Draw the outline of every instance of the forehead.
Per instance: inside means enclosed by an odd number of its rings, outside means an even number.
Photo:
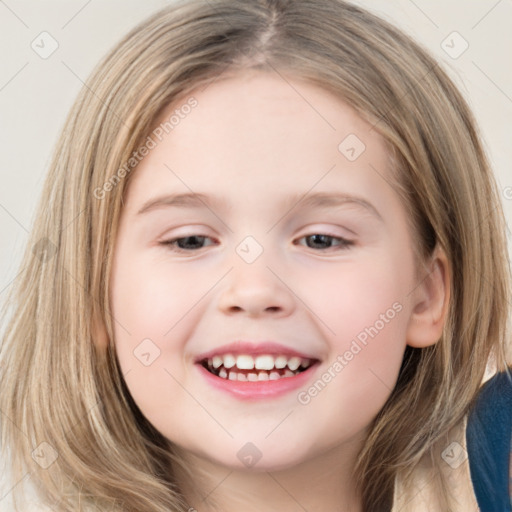
[[[163,111],[153,130],[164,127],[173,114],[180,121],[160,137],[155,146],[137,167],[130,185],[138,191],[158,193],[164,182],[174,193],[188,193],[198,191],[211,191],[214,196],[236,195],[245,202],[258,201],[263,197],[270,201],[286,190],[297,196],[309,191],[326,192],[339,186],[358,189],[353,193],[366,193],[373,187],[386,187],[385,176],[388,171],[388,153],[383,139],[353,108],[339,97],[317,85],[292,77],[263,72],[249,72],[219,79],[182,95]],[[180,110],[191,98],[195,99],[196,107]]]

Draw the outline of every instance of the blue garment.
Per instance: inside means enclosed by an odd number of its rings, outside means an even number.
[[[484,383],[474,405],[469,412],[466,433],[466,439],[471,479],[479,507],[482,512],[512,512],[512,497],[510,491],[510,480],[512,429],[512,366],[509,373],[503,372],[498,373]]]

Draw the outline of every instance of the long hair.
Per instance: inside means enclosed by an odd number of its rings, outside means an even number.
[[[55,511],[91,510],[160,512],[187,511],[187,504],[173,477],[173,468],[182,463],[170,443],[145,419],[129,395],[115,355],[112,317],[109,306],[109,278],[124,189],[136,171],[132,154],[143,145],[164,108],[173,103],[186,102],[190,91],[233,73],[253,69],[297,77],[322,86],[350,104],[385,139],[397,178],[397,190],[410,214],[418,261],[424,261],[439,244],[445,251],[453,271],[450,286],[451,300],[443,336],[435,345],[420,349],[407,347],[395,389],[372,424],[355,469],[365,512],[382,511],[397,498],[392,492],[398,475],[410,488],[415,468],[425,458],[432,469],[441,510],[451,510],[450,492],[442,476],[440,450],[449,432],[465,418],[491,361],[499,371],[508,366],[508,304],[510,284],[504,220],[497,188],[468,105],[440,65],[421,47],[395,27],[363,9],[341,0],[189,0],[167,6],[138,25],[113,47],[93,71],[72,107],[56,146],[28,244],[4,312],[7,321],[1,349],[0,408],[2,415],[2,449],[8,450],[16,483],[28,472],[35,487]],[[107,332],[108,344],[99,343],[100,332]]]

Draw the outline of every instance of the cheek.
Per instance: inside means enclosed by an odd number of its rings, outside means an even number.
[[[117,329],[122,336],[124,330],[129,332],[134,341],[148,337],[163,341],[169,331],[177,324],[208,290],[209,283],[200,284],[197,279],[197,274],[186,272],[175,266],[171,269],[168,265],[141,258],[124,258],[113,270],[112,288],[111,292],[112,310],[118,325]],[[121,330],[120,325],[126,328]]]
[[[140,258],[125,248],[114,262],[111,283],[111,309],[113,313],[116,351],[120,366],[124,374],[128,374],[127,385],[130,381],[137,386],[136,394],[149,387],[158,383],[154,381],[158,376],[162,379],[163,361],[177,356],[179,346],[170,348],[168,341],[174,325],[184,316],[187,303],[186,290],[180,282],[180,276],[173,276],[172,282],[159,266]]]
[[[404,310],[407,302],[407,295],[410,290],[407,266],[398,264],[391,255],[383,254],[363,260],[342,262],[334,266],[326,266],[304,274],[300,280],[299,292],[325,329],[326,337],[331,338],[334,346],[342,348],[347,341],[377,323],[377,328],[382,331],[385,324],[387,330],[398,328],[405,316],[397,314],[397,310]]]
[[[160,265],[137,258],[128,252],[118,259],[112,270],[111,305],[114,318],[115,348],[120,367],[130,394],[146,418],[161,431],[173,423],[172,409],[180,404],[184,394],[178,382],[183,382],[185,374],[182,362],[185,334],[183,330],[187,324],[187,312],[199,298],[191,286],[185,286],[185,276],[179,272],[173,272],[172,276]]]
[[[340,267],[335,274],[317,273],[314,278],[304,277],[304,290],[311,290],[307,303],[320,319],[325,338],[329,340],[330,352],[318,382],[302,396],[304,402],[311,400],[315,413],[328,425],[348,425],[344,419],[348,413],[351,418],[351,434],[368,424],[384,405],[396,383],[406,344],[406,330],[408,322],[408,305],[407,296],[409,292],[411,267],[403,260],[397,261],[391,252],[364,264],[360,261]]]
[[[115,345],[117,357],[132,397],[147,417],[158,422],[164,412],[168,410],[170,402],[186,395],[178,382],[183,383],[188,377],[190,371],[187,348],[187,344],[202,315],[208,292],[218,279],[215,270],[170,263],[164,251],[154,251],[141,254],[125,246],[119,248],[118,256],[113,265],[111,284],[111,308],[114,318]]]

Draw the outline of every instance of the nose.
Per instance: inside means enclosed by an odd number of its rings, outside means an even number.
[[[293,283],[289,283],[286,276],[268,266],[262,259],[247,265],[244,261],[238,263],[226,277],[227,283],[221,293],[218,305],[224,314],[245,313],[252,317],[270,314],[275,317],[282,317],[290,315],[296,306],[296,297],[293,291]]]

